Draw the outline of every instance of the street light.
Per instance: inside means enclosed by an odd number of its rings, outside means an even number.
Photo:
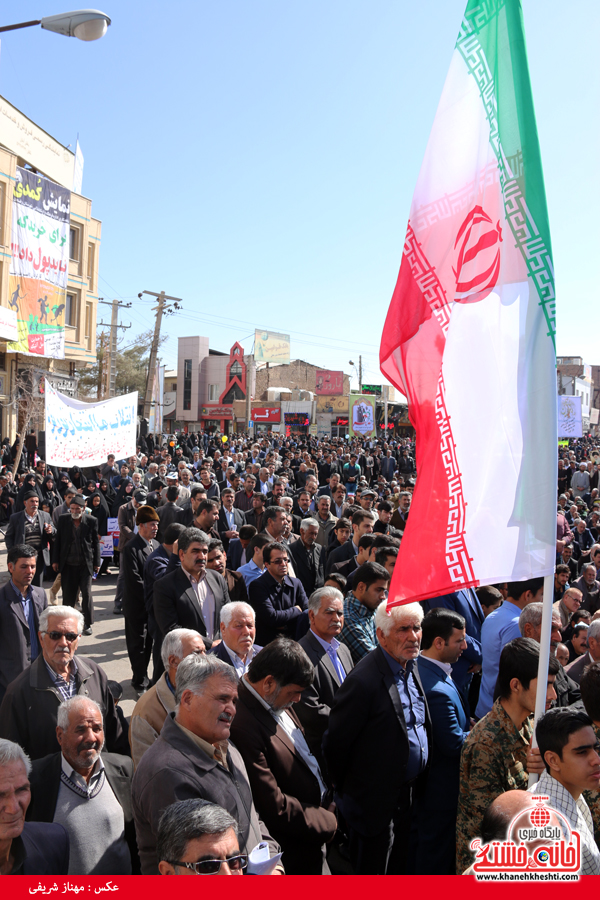
[[[75,37],[84,41],[91,41],[99,39],[104,36],[111,21],[110,17],[98,10],[87,9],[85,10],[77,10],[22,23],[0,27],[0,32],[4,32],[39,25],[44,29],[68,36]]]

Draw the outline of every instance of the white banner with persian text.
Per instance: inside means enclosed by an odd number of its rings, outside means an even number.
[[[582,421],[581,396],[558,395],[558,438],[571,438],[582,437],[583,433]]]
[[[55,390],[47,380],[46,387],[45,424],[46,428],[46,463],[66,468],[75,465],[83,467],[96,466],[105,462],[110,452],[120,459],[136,454],[136,445],[138,392],[132,393],[96,403],[88,403],[71,398]]]

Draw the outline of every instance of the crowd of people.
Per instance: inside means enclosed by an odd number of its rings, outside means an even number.
[[[418,476],[412,440],[323,440],[309,435],[233,435],[224,442],[202,433],[142,437],[136,453],[126,460],[110,455],[99,468],[57,470],[39,457],[35,435],[28,435],[20,473],[12,475],[13,448],[4,442],[0,494],[9,572],[0,592],[0,873],[33,875],[212,874],[464,874],[474,865],[473,840],[504,841],[513,814],[529,808],[537,791],[581,834],[583,874],[600,874],[600,545],[599,442],[583,438],[559,449],[555,588],[545,708],[532,743],[543,605],[543,578],[482,586],[388,609],[390,585]],[[118,567],[113,612],[120,619],[137,702],[129,720],[117,703],[123,686],[109,681],[100,664],[77,653],[80,636],[94,634],[94,583]],[[118,530],[118,544],[101,541]]]

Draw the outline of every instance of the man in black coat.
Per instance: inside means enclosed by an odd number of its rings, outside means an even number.
[[[188,528],[178,538],[178,554],[181,565],[157,582],[154,587],[154,616],[163,636],[175,628],[183,627],[197,631],[202,635],[207,651],[212,646],[212,642],[219,639],[220,623],[220,610],[224,604],[230,602],[227,584],[224,578],[216,572],[206,569],[209,540],[208,536],[197,528]]]
[[[224,488],[221,492],[221,499],[222,505],[218,517],[216,525],[218,531],[226,553],[229,547],[230,540],[239,537],[239,532],[242,526],[246,524],[246,518],[244,512],[234,507],[235,493],[232,488]]]
[[[132,670],[131,686],[141,693],[149,686],[147,671],[152,652],[152,637],[148,628],[148,614],[146,609],[143,572],[145,563],[150,554],[160,546],[155,539],[158,529],[159,517],[155,508],[145,505],[137,509],[136,520],[138,532],[128,543],[123,554],[123,612],[125,619],[125,635],[128,654]]]
[[[83,616],[69,606],[47,607],[40,615],[38,637],[42,651],[37,659],[10,684],[0,707],[0,737],[19,743],[31,759],[37,759],[59,750],[56,735],[57,713],[60,703],[68,696],[80,694],[95,700],[103,712],[107,749],[112,752],[130,755],[129,745],[116,712],[113,698],[108,686],[106,674],[92,659],[75,655],[83,623]]]
[[[7,553],[7,564],[11,579],[0,588],[0,704],[4,696],[7,686],[36,659],[40,651],[40,647],[37,635],[40,615],[47,605],[46,592],[41,588],[31,586],[35,572],[37,560],[35,551],[26,545],[20,544],[12,547]]]
[[[303,692],[301,701],[295,705],[296,714],[304,728],[307,741],[313,753],[319,761],[322,773],[326,776],[321,746],[323,737],[328,725],[330,712],[336,693],[353,667],[352,657],[349,649],[338,640],[343,627],[343,594],[335,588],[328,586],[316,590],[309,599],[308,610],[310,629],[298,642],[306,652],[314,667],[314,682]]]
[[[279,636],[295,637],[297,620],[306,609],[308,601],[300,579],[288,575],[288,547],[274,540],[263,549],[263,559],[266,571],[248,585],[249,602],[256,614],[257,640],[261,646],[265,646]]]
[[[288,551],[292,561],[296,575],[301,582],[308,597],[317,589],[324,585],[324,566],[325,552],[323,547],[315,542],[319,531],[319,524],[314,518],[304,518],[300,524],[300,539],[294,542],[289,546]]]
[[[422,685],[414,665],[419,652],[423,612],[418,603],[394,607],[388,616],[385,601],[377,608],[376,619],[378,647],[367,654],[350,673],[336,693],[323,743],[323,750],[339,807],[349,828],[350,842],[349,850],[356,874],[406,874],[409,867],[411,811],[413,796],[427,770],[431,740],[431,723]],[[377,759],[395,761],[386,768],[385,787],[382,791],[381,770],[369,760],[375,742],[377,746]]]
[[[98,520],[90,514],[83,514],[86,506],[84,496],[77,494],[71,499],[70,512],[59,517],[57,531],[52,554],[54,572],[60,572],[63,595],[63,605],[75,607],[79,590],[81,591],[83,616],[85,624],[83,633],[87,635],[91,634],[94,617],[92,590],[92,577],[94,572],[98,573],[101,563],[101,551],[98,533]]]
[[[57,737],[61,750],[34,761],[30,778],[32,800],[27,813],[28,821],[51,823],[56,820],[66,828],[70,841],[70,857],[69,874],[84,875],[127,875],[140,873],[131,799],[131,783],[133,776],[133,763],[130,757],[109,753],[101,753],[104,737],[101,711],[95,702],[86,697],[77,696],[62,703],[58,711]],[[84,800],[86,828],[81,829],[82,803],[78,790],[82,779],[87,783],[89,794]]]
[[[325,575],[327,575],[334,570],[335,563],[341,563],[353,559],[358,556],[358,549],[359,541],[362,536],[373,532],[374,522],[374,515],[369,511],[360,509],[352,515],[352,537],[340,547],[329,552],[327,558]]]
[[[59,824],[26,823],[25,818],[31,797],[28,777],[31,769],[31,763],[19,745],[4,739],[0,744],[2,759],[0,766],[0,789],[2,793],[2,814],[0,818],[0,875],[54,876],[68,874],[69,856],[69,840],[65,829]]]
[[[39,511],[39,495],[32,490],[25,493],[24,498],[24,509],[10,516],[9,523],[5,535],[5,542],[7,550],[18,544],[27,544],[35,549],[37,558],[37,568],[32,584],[40,587],[45,565],[50,565],[50,546],[56,530],[51,518],[45,511]]]

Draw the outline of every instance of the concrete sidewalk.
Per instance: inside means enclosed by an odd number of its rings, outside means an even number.
[[[123,695],[120,704],[126,717],[130,716],[139,696],[130,685],[132,674],[126,648],[123,616],[113,616],[114,597],[116,591],[117,569],[113,568],[110,574],[102,576],[92,583],[95,619],[92,636],[82,636],[79,641],[78,654],[89,657],[99,664],[104,670],[108,678],[120,682],[123,688]],[[5,543],[0,541],[0,583],[4,583],[8,578]],[[43,585],[49,600],[52,581],[46,580]],[[149,672],[150,678],[152,673],[152,664],[150,661]],[[63,592],[59,592],[58,599],[60,604]]]

